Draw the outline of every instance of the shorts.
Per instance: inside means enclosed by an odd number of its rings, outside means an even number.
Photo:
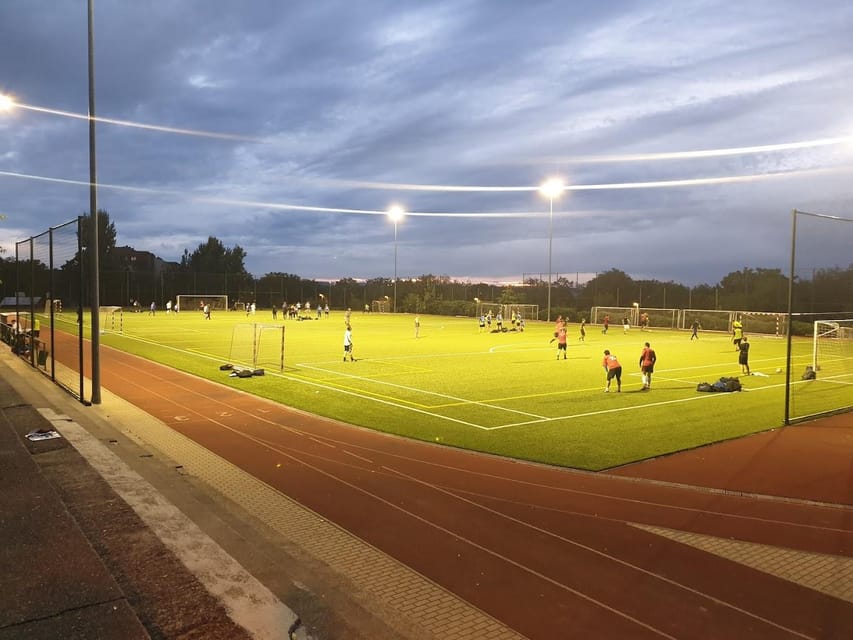
[[[650,364],[652,365],[643,365],[641,368],[642,373],[653,373],[654,371],[654,364]]]
[[[558,352],[559,350],[566,351],[567,349],[567,343],[558,343]]]
[[[352,346],[351,344],[349,345],[345,345],[344,348],[344,352],[347,353],[351,352],[352,350]]]
[[[607,375],[607,380],[609,381],[616,377],[616,381],[621,381],[622,367],[616,367],[608,370]]]

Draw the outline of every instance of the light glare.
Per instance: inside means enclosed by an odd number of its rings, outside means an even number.
[[[563,181],[557,178],[551,178],[540,186],[540,192],[545,196],[552,199],[559,197],[563,192],[565,187]]]

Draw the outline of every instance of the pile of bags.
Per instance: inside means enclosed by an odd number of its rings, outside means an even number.
[[[733,392],[742,390],[742,386],[737,377],[721,377],[719,380],[712,384],[705,382],[700,383],[697,387],[697,391],[702,392]]]

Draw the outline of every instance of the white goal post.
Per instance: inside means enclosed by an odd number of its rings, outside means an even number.
[[[814,322],[812,368],[818,378],[832,378],[838,381],[853,384],[853,318],[842,320],[823,320]]]
[[[51,312],[51,305],[55,313],[62,313],[62,299],[53,299],[49,298],[45,298],[44,313],[45,315],[49,315]]]
[[[231,345],[229,353],[229,360],[231,364],[256,369],[268,369],[280,372],[284,370],[285,346],[285,325],[281,324],[247,323],[240,323],[233,326]]]
[[[123,308],[118,306],[99,306],[99,312],[100,332],[105,333],[110,332],[123,333]]]
[[[590,324],[603,324],[604,316],[609,316],[609,323],[613,325],[621,325],[623,318],[628,317],[631,325],[638,325],[639,321],[639,310],[637,306],[627,307],[618,307],[612,306],[608,307],[594,306],[591,310]]]
[[[184,312],[191,311],[201,311],[204,305],[209,304],[212,311],[226,311],[229,309],[228,304],[228,296],[216,294],[205,295],[185,294],[176,295],[176,301],[177,309]]]
[[[373,313],[387,313],[389,310],[389,301],[386,297],[385,299],[381,299],[373,300],[371,304],[371,309]]]

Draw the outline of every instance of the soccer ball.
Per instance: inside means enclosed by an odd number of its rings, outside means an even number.
[[[782,369],[781,368],[777,368],[776,371],[777,375],[778,374],[782,373]]]

